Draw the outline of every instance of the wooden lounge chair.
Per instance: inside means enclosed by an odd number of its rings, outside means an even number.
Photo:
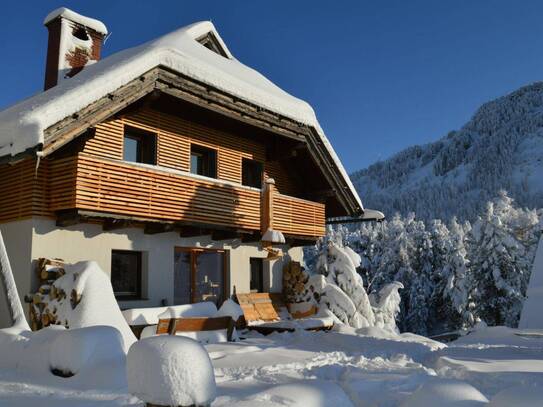
[[[206,317],[188,317],[174,318],[160,319],[157,325],[156,334],[167,334],[174,335],[178,332],[190,332],[211,331],[226,330],[227,334],[227,340],[232,342],[232,337],[235,324],[233,320],[230,316],[212,318]]]
[[[283,301],[282,295],[277,293],[251,293],[247,294],[236,294],[237,300],[244,314],[245,326],[249,329],[254,330],[265,335],[275,332],[291,332],[295,331],[296,327],[302,327],[307,330],[328,330],[332,328],[334,322],[321,318],[311,318],[317,313],[317,307],[312,307],[304,312],[294,312],[291,314]]]

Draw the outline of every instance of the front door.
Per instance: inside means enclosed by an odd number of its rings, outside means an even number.
[[[224,250],[220,250],[193,248],[176,248],[174,260],[174,301],[176,305],[207,301],[215,302],[219,307],[224,300],[226,295],[226,254]]]

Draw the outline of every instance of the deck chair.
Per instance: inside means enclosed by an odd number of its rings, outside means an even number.
[[[244,314],[245,325],[248,329],[256,331],[265,335],[275,332],[294,332],[297,326],[307,330],[328,330],[332,328],[334,322],[330,319],[324,318],[313,318],[317,311],[317,307],[311,307],[308,311],[290,313],[288,308],[283,301],[282,295],[278,293],[250,293],[246,294],[236,294],[236,298]]]

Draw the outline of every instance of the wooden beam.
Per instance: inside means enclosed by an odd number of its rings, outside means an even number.
[[[290,236],[286,235],[285,238],[286,244],[290,246],[291,247],[299,247],[312,246],[316,244],[319,238],[311,237]]]
[[[170,223],[146,223],[144,227],[144,234],[155,234],[171,232],[175,230],[175,225]]]
[[[121,229],[133,226],[132,222],[130,220],[122,219],[106,219],[102,224],[102,230],[105,231],[111,231],[119,229]]]
[[[82,222],[82,217],[77,210],[67,210],[69,211],[64,211],[57,213],[56,226],[59,227],[65,227],[72,226],[78,224]]]
[[[179,235],[181,238],[188,238],[200,236],[210,235],[212,231],[209,229],[191,226],[182,226],[180,230]]]
[[[299,156],[299,152],[308,149],[308,146],[306,142],[298,142],[293,145],[289,146],[285,146],[284,143],[280,143],[280,145],[274,144],[272,148],[266,150],[266,159],[269,161],[283,161],[295,158]]]
[[[244,243],[256,243],[261,241],[261,234],[259,233],[253,233],[251,234],[244,234],[241,238],[241,242]]]
[[[211,232],[211,239],[215,241],[228,240],[236,239],[241,238],[241,234],[237,231],[231,230],[233,231],[219,230],[215,230]]]
[[[124,86],[89,105],[77,113],[62,120],[44,131],[44,142],[43,155],[47,156],[70,141],[74,139],[91,127],[103,121],[152,91],[155,89],[155,84],[158,73],[158,68],[155,68]]]

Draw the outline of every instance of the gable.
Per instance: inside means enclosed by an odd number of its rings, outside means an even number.
[[[219,55],[220,55],[226,58],[229,58],[228,54],[223,47],[221,43],[211,31],[195,40],[205,47]]]

